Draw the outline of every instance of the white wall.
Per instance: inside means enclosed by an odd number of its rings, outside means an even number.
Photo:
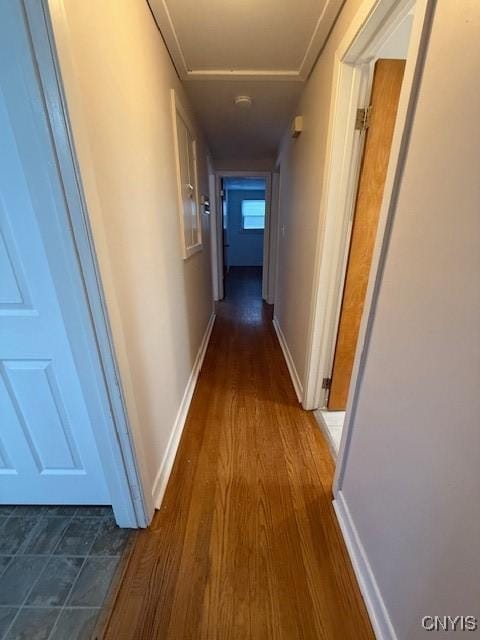
[[[367,356],[341,491],[399,640],[423,638],[420,620],[427,615],[479,615],[480,587],[480,556],[477,549],[480,536],[480,207],[480,93],[477,80],[480,73],[480,5],[476,0],[438,2],[415,114]]]
[[[295,113],[304,117],[304,130],[298,138],[292,139],[289,128],[285,133],[280,152],[281,173],[280,178],[280,200],[278,246],[278,264],[275,300],[275,316],[284,335],[300,380],[305,385],[307,342],[313,290],[313,269],[318,228],[323,222],[320,218],[320,202],[322,190],[334,60],[334,55],[345,32],[362,0],[347,0],[342,10],[326,46],[317,63],[296,108]]]
[[[146,2],[135,0],[50,0],[52,19],[92,227],[127,404],[147,497],[152,501],[152,492],[199,347],[212,311],[211,280],[208,217],[202,216],[204,249],[184,262],[181,252],[171,114],[170,89],[174,88],[186,104],[185,96]],[[200,139],[199,183],[201,193],[208,193],[205,148]]]

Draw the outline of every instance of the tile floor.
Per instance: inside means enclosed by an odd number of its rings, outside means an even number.
[[[90,640],[106,600],[106,596],[120,566],[122,555],[126,553],[133,531],[116,527],[110,507],[74,507],[0,506],[0,640]]]
[[[340,445],[345,415],[345,411],[338,411],[316,410],[314,413],[315,417],[328,439],[330,447],[335,458],[338,453]]]

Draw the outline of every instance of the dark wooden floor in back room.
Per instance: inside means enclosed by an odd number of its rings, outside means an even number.
[[[360,640],[374,637],[333,512],[331,490],[333,465],[328,448],[311,414],[300,409],[272,323],[272,309],[261,301],[260,269],[235,269],[228,277],[226,299],[218,305],[216,322],[161,510],[157,512],[151,527],[140,533],[105,636],[108,640],[185,639],[221,640],[236,639],[316,639]]]

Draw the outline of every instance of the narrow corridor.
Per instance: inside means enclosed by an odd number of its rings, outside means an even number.
[[[140,532],[105,637],[111,640],[172,639],[203,638],[207,640],[297,638],[340,640],[374,638],[333,512],[331,489],[333,465],[328,449],[312,415],[299,408],[272,322],[272,309],[261,301],[261,269],[231,269],[226,286],[227,298],[218,304],[216,322],[163,503],[148,530]]]

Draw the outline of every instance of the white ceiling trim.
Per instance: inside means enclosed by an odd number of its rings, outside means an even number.
[[[238,70],[226,69],[208,70],[188,68],[185,57],[165,0],[147,0],[158,27],[162,34],[178,74],[182,80],[237,80],[306,81],[327,39],[334,22],[340,10],[344,0],[327,0],[322,12],[317,22],[311,38],[307,44],[304,56],[299,69],[282,70],[260,69],[248,69]]]
[[[185,59],[167,6],[164,0],[147,0],[147,3],[150,7],[152,14],[163,37],[166,45],[178,74],[184,80],[188,71]]]
[[[298,71],[284,70],[247,69],[243,70],[228,70],[224,69],[212,70],[203,70],[199,69],[197,70],[187,71],[185,76],[181,78],[185,80],[228,80],[233,81],[237,80],[260,81],[268,80],[281,81],[302,81]]]
[[[298,74],[301,80],[306,80],[310,74],[320,52],[325,44],[335,20],[338,15],[343,4],[344,0],[327,0],[323,10],[318,20],[311,39],[308,45],[302,62]]]

